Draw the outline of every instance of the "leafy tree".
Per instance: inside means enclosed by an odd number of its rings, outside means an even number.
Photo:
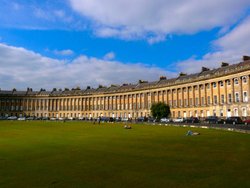
[[[159,103],[153,103],[150,110],[151,110],[151,113],[154,118],[160,119],[164,117],[168,117],[171,114],[169,105],[166,104],[162,102],[157,102]]]

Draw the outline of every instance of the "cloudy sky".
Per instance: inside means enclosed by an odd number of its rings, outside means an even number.
[[[188,0],[91,0],[0,0],[0,88],[3,90],[15,88],[22,90],[31,87],[37,90],[44,88],[48,90],[55,88],[71,88],[79,86],[83,89],[87,86],[97,87],[99,84],[107,86],[111,84],[136,83],[139,79],[151,81],[155,81],[162,75],[169,77],[175,77],[180,72],[192,73],[200,71],[202,66],[213,68],[219,67],[221,62],[237,63],[241,61],[242,55],[250,55],[250,0]]]

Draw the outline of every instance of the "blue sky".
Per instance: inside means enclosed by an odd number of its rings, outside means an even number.
[[[139,79],[151,81],[157,80],[162,74],[169,78],[177,76],[180,71],[188,73],[199,72],[202,66],[213,68],[219,67],[221,62],[238,63],[243,55],[250,55],[250,46],[249,42],[250,32],[250,0],[222,0],[218,1],[214,0],[201,2],[197,0],[187,1],[181,0],[177,1],[171,0],[140,0],[136,1],[124,0],[91,0],[56,0],[52,1],[46,0],[42,1],[34,0],[0,0],[0,89],[7,89],[32,87],[36,89],[44,88],[49,89],[53,88],[78,87],[84,88],[89,85],[96,88],[99,84],[107,86],[111,84],[136,83]]]

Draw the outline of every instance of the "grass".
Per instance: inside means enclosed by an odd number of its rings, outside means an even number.
[[[208,129],[191,129],[202,134],[199,136],[184,136],[189,128],[159,126],[133,125],[131,130],[123,129],[122,124],[107,124],[95,125],[84,122],[40,122],[0,121],[0,187],[106,187],[128,187],[132,188],[161,187],[181,188],[186,187],[250,187],[250,135],[239,133]]]

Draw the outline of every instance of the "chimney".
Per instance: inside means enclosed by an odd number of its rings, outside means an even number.
[[[182,76],[186,76],[187,74],[182,72],[178,75],[181,77]]]
[[[221,62],[221,67],[224,67],[229,66],[229,63],[223,62]]]
[[[144,83],[148,83],[148,81],[140,80],[138,82],[139,84]]]
[[[211,70],[210,69],[206,67],[202,67],[202,72],[207,71]]]
[[[166,80],[168,78],[165,76],[160,76],[160,82],[162,80]]]
[[[246,61],[250,60],[250,56],[243,56],[242,60],[243,58],[243,61]]]

